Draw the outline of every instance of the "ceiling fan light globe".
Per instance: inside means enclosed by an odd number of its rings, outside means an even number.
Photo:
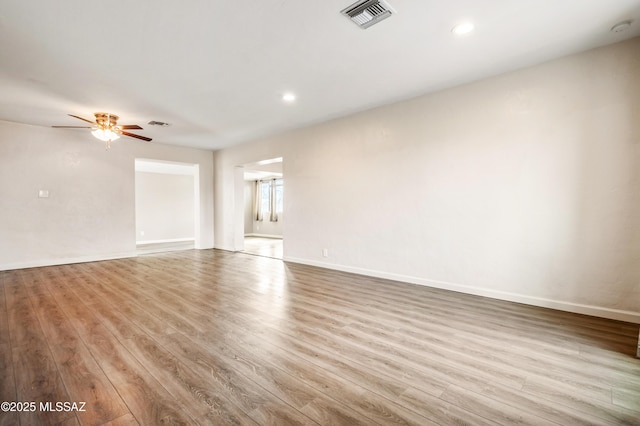
[[[108,142],[119,139],[120,136],[115,132],[110,129],[95,128],[91,132],[93,136],[100,140],[104,142]]]

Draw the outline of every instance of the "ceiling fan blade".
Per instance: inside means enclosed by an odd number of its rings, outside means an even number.
[[[95,124],[95,121],[92,121],[78,116],[71,114],[67,114],[70,116],[87,122],[93,124]]]
[[[93,128],[90,126],[52,126],[50,127],[57,128]]]
[[[152,140],[153,139],[142,136],[134,134],[128,132],[122,131],[122,135],[123,135],[140,139],[148,142]]]
[[[122,129],[133,129],[142,130],[143,128],[137,125],[120,125],[122,126],[118,126]]]

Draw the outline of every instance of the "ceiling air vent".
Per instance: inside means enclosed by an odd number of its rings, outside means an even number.
[[[361,0],[340,11],[342,14],[348,17],[361,28],[365,29],[391,16],[395,12],[384,0]]]
[[[169,123],[152,120],[148,122],[149,125],[158,126],[167,126],[171,125]]]

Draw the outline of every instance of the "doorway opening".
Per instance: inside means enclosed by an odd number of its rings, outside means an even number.
[[[136,249],[138,254],[191,249],[197,247],[200,232],[199,227],[199,168],[197,164],[182,163],[143,159],[135,159],[135,205],[136,227]]]
[[[284,190],[283,161],[282,157],[278,157],[244,165],[243,169],[244,207],[243,212],[244,234],[243,247],[242,251],[249,254],[282,259],[284,246]]]

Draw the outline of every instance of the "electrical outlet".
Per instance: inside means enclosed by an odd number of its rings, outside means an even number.
[[[322,251],[323,257],[327,257],[329,256],[328,249],[324,248]]]
[[[49,196],[49,191],[47,190],[39,190],[39,198],[48,198]]]

